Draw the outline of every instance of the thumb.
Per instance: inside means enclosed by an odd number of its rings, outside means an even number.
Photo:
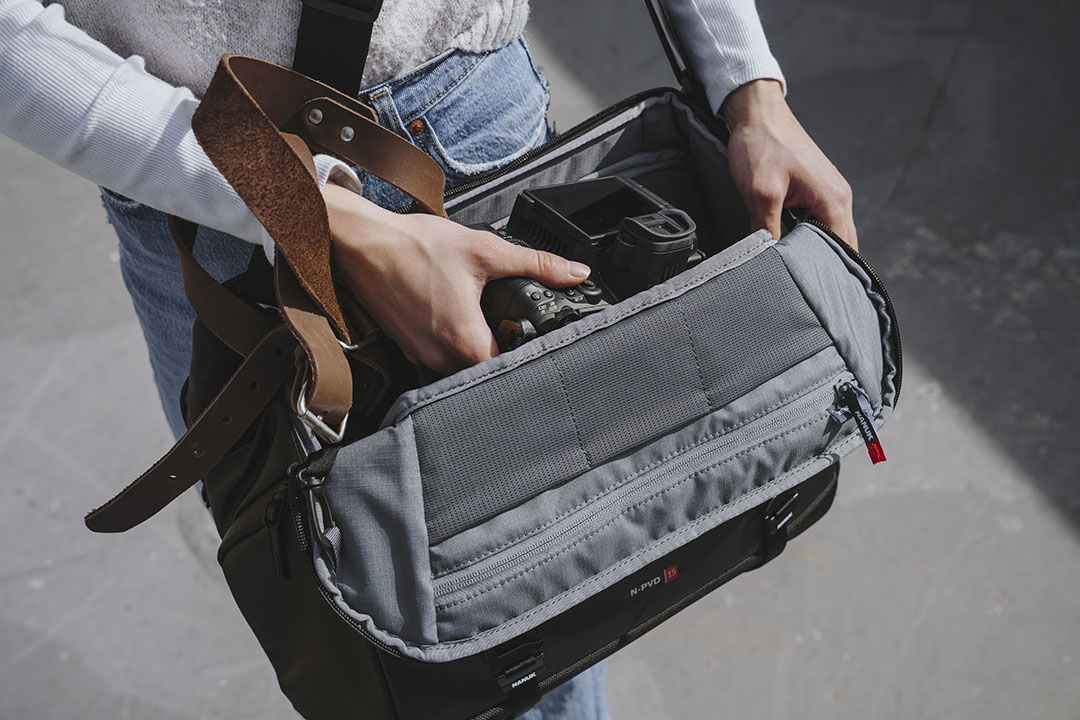
[[[516,245],[497,237],[495,250],[486,258],[485,267],[489,279],[494,279],[511,276],[525,276],[554,287],[562,287],[578,284],[587,279],[591,271],[588,266],[545,251],[540,251]]]

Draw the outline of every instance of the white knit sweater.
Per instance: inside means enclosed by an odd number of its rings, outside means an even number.
[[[80,28],[121,56],[139,55],[145,58],[147,71],[173,85],[188,87],[201,96],[223,52],[247,54],[290,67],[302,5],[298,0],[61,0],[68,22]],[[450,48],[476,52],[498,49],[521,34],[529,14],[526,0],[388,0],[380,13],[372,37],[362,86],[369,87],[397,75]]]
[[[66,0],[68,16],[58,3],[43,7],[40,0],[0,0],[0,131],[47,158],[99,184],[151,206],[272,248],[266,232],[201,150],[190,129],[190,119],[222,53],[240,52],[289,65],[301,6],[300,0]],[[528,13],[528,0],[386,0],[374,30],[364,82],[367,87],[396,75],[449,48],[477,51],[499,48],[521,33]],[[668,9],[715,111],[732,90],[756,78],[784,79],[769,50],[752,0],[667,0]],[[321,183],[333,172],[347,173],[343,164],[326,155],[315,159]]]

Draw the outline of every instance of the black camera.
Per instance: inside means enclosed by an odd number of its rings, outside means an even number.
[[[520,193],[505,227],[493,230],[509,242],[549,252],[588,264],[594,271],[589,280],[573,288],[553,289],[527,278],[515,277],[493,281],[486,286],[481,302],[486,319],[494,332],[501,351],[512,349],[534,337],[595,312],[661,282],[700,262],[705,256],[696,248],[696,225],[689,216],[630,179],[611,177],[530,189]]]

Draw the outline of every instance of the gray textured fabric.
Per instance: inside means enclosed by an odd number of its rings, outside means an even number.
[[[701,294],[688,298],[685,308],[686,320],[696,341],[696,348],[712,408],[722,406],[832,343],[792,281],[775,250],[770,248],[744,265],[738,274],[729,274],[717,279],[711,296]],[[736,304],[730,298],[740,298]]]
[[[346,513],[341,540],[363,554],[331,564],[317,555],[316,569],[341,611],[408,656],[437,663],[481,652],[526,632],[749,508],[767,501],[863,445],[852,419],[841,423],[830,416],[840,383],[854,379],[870,393],[880,427],[895,400],[897,370],[884,303],[863,271],[816,228],[802,224],[777,244],[763,230],[717,252],[700,266],[607,310],[543,336],[515,350],[401,396],[375,436],[344,450],[341,458],[362,470],[333,476],[332,503],[378,504]],[[506,214],[520,188],[610,173],[636,176],[662,196],[694,183],[703,189],[696,199],[716,252],[746,219],[723,208],[734,203],[723,150],[670,95],[648,100],[516,172],[448,203],[453,218],[465,222],[492,221]],[[386,558],[396,558],[424,577],[387,582]],[[370,448],[381,449],[381,460],[361,460]]]
[[[327,499],[341,539],[338,548],[334,589],[348,606],[363,609],[366,614],[378,619],[378,626],[388,632],[420,642],[436,642],[428,552],[428,541],[425,531],[420,473],[416,459],[412,420],[408,417],[400,424],[343,447],[339,452],[325,485]],[[323,573],[330,573],[324,564]]]
[[[429,535],[434,544],[575,477],[580,473],[703,416],[831,344],[795,286],[776,252],[769,249],[676,297],[601,328],[524,365],[413,412]]]
[[[575,439],[574,417],[556,360],[549,355],[523,365],[510,374],[501,375],[419,410],[414,416],[423,485],[424,505],[431,542],[436,542],[515,505],[545,489],[551,482],[583,472],[590,464]]]
[[[695,430],[689,429],[645,447],[628,460],[616,460],[609,469],[587,472],[564,485],[546,492],[490,521],[469,529],[431,547],[431,567],[436,583],[449,573],[472,566],[516,543],[526,542],[565,517],[606,496],[621,485],[624,476],[629,476],[635,470],[623,471],[655,464],[675,451],[691,444],[680,440],[680,436],[692,436]],[[811,373],[816,372],[832,378],[846,368],[835,348],[830,346],[749,393],[715,409],[698,424],[701,437],[713,435],[770,413],[798,399],[815,386]]]
[[[827,414],[835,399],[835,385],[852,376],[843,370],[831,376],[814,377],[814,390],[747,424],[717,428],[708,417],[662,438],[643,452],[652,462],[641,459],[642,450],[593,471],[604,478],[603,485],[616,487],[523,542],[516,543],[474,565],[440,577],[435,584],[438,633],[443,642],[465,639],[510,621],[612,567],[622,564],[654,543],[671,544],[678,531],[703,518],[731,513],[730,508],[753,506],[776,476],[794,469],[824,450],[836,425]],[[820,367],[802,368],[804,376],[813,377]]]
[[[879,409],[882,405],[883,395],[891,400],[893,392],[891,381],[895,367],[886,374],[884,364],[891,351],[882,344],[890,337],[889,318],[884,306],[884,300],[873,289],[865,271],[835,248],[835,243],[822,231],[812,225],[801,225],[798,233],[815,233],[823,242],[793,242],[792,236],[779,240],[775,250],[784,260],[790,274],[862,386],[867,392],[873,406]],[[873,303],[854,301],[869,295]],[[883,385],[887,380],[891,383],[886,389]]]

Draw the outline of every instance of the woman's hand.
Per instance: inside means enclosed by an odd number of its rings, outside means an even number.
[[[589,267],[551,254],[514,245],[491,233],[469,229],[444,218],[418,214],[402,215],[385,210],[347,189],[328,183],[323,190],[330,222],[335,267],[363,306],[400,347],[409,360],[446,375],[499,354],[497,345],[480,309],[480,294],[489,280],[510,276],[527,276],[555,288],[578,284],[589,276]]]
[[[757,80],[742,86],[728,96],[721,107],[721,114],[731,131],[728,149],[730,169],[736,185],[749,211],[752,229],[765,228],[776,238],[780,235],[782,210],[786,207],[802,208],[829,226],[850,245],[857,248],[857,236],[852,213],[852,196],[850,186],[835,167],[819,149],[794,116],[784,99],[780,83],[773,80]]]

